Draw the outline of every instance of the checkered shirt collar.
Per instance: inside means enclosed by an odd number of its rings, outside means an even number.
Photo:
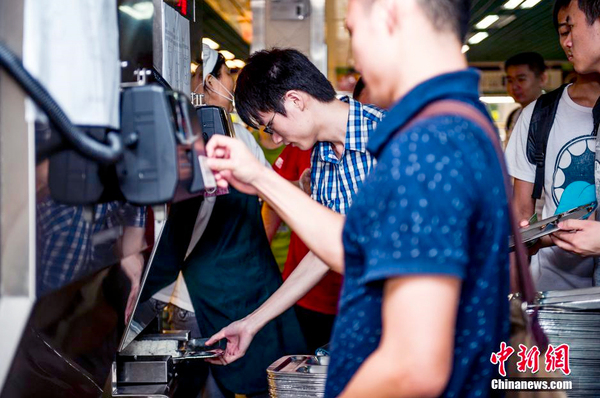
[[[345,146],[345,150],[351,150],[363,153],[367,153],[367,144],[369,136],[369,130],[367,126],[368,120],[362,117],[365,106],[359,102],[347,96],[343,96],[340,100],[349,104],[348,120],[346,128]],[[329,142],[318,142],[316,148],[322,161],[338,163],[338,159],[335,153],[333,145]]]

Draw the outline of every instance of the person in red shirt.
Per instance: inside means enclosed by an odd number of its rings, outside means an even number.
[[[342,275],[329,270],[318,284],[296,303],[295,310],[309,350],[313,351],[329,342],[337,310],[337,306],[342,282]],[[310,196],[311,190],[310,179],[311,157],[312,150],[305,151],[293,146],[288,145],[273,164],[273,169],[284,178],[296,184]],[[285,281],[309,252],[309,250],[296,234],[292,231],[288,254],[283,271],[283,278]],[[268,238],[271,239],[282,220],[266,203],[263,208],[263,217]]]

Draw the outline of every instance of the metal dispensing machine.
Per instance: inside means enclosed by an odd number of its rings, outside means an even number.
[[[217,107],[195,108],[189,101],[190,59],[201,59],[200,7],[195,1],[155,0],[111,0],[46,2],[30,0],[0,3],[0,398],[25,397],[173,396],[177,389],[178,364],[218,354],[222,346],[206,347],[203,340],[191,339],[187,331],[162,332],[155,313],[142,298],[151,295],[144,283],[153,269],[152,259],[160,241],[160,221],[165,219],[166,205],[216,189],[212,172],[202,165],[205,141],[214,133],[233,134],[228,113]]]

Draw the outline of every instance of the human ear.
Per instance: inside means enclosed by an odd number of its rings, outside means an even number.
[[[394,30],[398,28],[398,22],[402,19],[398,16],[401,11],[398,6],[398,2],[395,0],[381,0],[373,4],[374,9],[378,7],[378,10],[381,14],[377,17],[383,21],[385,27],[389,34],[393,34]]]
[[[215,87],[214,88],[215,84],[213,80],[213,79],[217,79],[213,76],[214,75],[208,74],[204,80],[204,85],[208,88],[214,91]]]
[[[291,90],[286,93],[285,99],[290,101],[291,104],[296,107],[301,111],[305,109],[306,105],[306,102],[305,95],[307,95],[296,90]]]

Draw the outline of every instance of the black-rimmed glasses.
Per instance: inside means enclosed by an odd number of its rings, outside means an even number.
[[[272,125],[274,118],[276,114],[276,112],[275,111],[272,117],[269,122],[265,125],[264,131],[269,134],[271,135],[275,132],[272,129]]]

